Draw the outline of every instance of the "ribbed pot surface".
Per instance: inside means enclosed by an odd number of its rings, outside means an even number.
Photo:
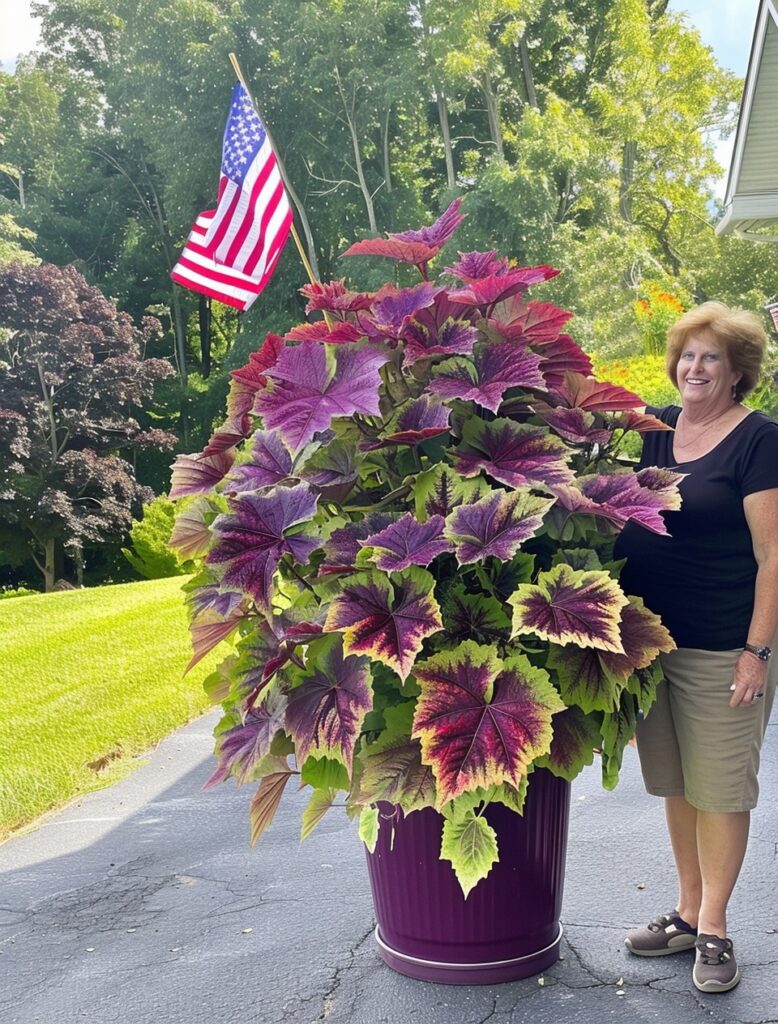
[[[450,863],[439,859],[443,817],[430,807],[406,816],[385,804],[375,853],[367,855],[378,927],[377,936],[382,957],[391,967],[418,979],[473,984],[512,980],[539,972],[557,960],[571,785],[541,769],[532,773],[523,816],[500,804],[489,805],[484,816],[496,831],[500,860],[465,900]]]

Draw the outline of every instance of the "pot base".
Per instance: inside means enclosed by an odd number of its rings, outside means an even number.
[[[377,925],[374,933],[381,957],[388,966],[399,973],[417,980],[456,985],[480,985],[504,983],[521,979],[540,973],[559,959],[559,952],[563,931],[561,924],[558,934],[551,944],[530,954],[508,960],[483,963],[448,963],[425,960],[402,953],[392,948],[382,938]]]

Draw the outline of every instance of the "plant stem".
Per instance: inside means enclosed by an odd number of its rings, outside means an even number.
[[[379,501],[369,505],[356,506],[348,505],[343,506],[343,511],[348,512],[368,512],[383,508],[395,500],[403,497],[410,493],[412,488],[409,483],[392,491]]]
[[[311,584],[304,578],[296,568],[294,564],[291,560],[284,560],[284,564],[295,577],[300,582],[310,591],[315,594],[315,590]]]

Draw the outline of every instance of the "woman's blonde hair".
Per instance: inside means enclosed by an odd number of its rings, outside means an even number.
[[[681,354],[691,336],[708,329],[725,351],[734,372],[741,375],[740,379],[734,386],[734,399],[739,402],[757,386],[768,339],[760,319],[752,312],[740,309],[734,309],[716,301],[708,301],[682,315],[668,331],[666,355],[666,368],[671,382],[677,386],[676,370]]]

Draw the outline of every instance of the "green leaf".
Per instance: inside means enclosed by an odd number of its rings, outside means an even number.
[[[473,810],[465,810],[460,817],[444,820],[440,859],[450,861],[465,898],[480,880],[486,877],[494,863],[499,859],[496,833],[483,817],[476,815]]]
[[[379,812],[377,807],[368,807],[363,810],[360,816],[358,830],[360,837],[368,849],[370,853],[374,853],[377,842],[379,831]]]
[[[307,806],[302,815],[301,840],[306,839],[314,830],[332,805],[336,796],[336,792],[333,788],[325,790],[314,790]]]
[[[573,706],[554,716],[552,726],[554,735],[549,753],[535,761],[536,766],[549,769],[554,775],[571,781],[578,776],[584,767],[593,763],[594,749],[600,747],[600,729],[602,716],[596,713],[587,715],[580,707]]]
[[[301,785],[311,785],[314,789],[322,790],[331,789],[349,791],[350,785],[347,770],[343,764],[331,758],[309,756],[303,765],[301,772]]]
[[[636,697],[638,706],[644,715],[648,714],[656,698],[656,688],[665,676],[660,662],[657,658],[649,667],[637,670],[627,679],[626,690]]]
[[[602,783],[604,788],[610,790],[614,789],[618,781],[624,750],[635,732],[637,721],[635,698],[631,694],[623,692],[617,712],[604,715],[602,727]]]

